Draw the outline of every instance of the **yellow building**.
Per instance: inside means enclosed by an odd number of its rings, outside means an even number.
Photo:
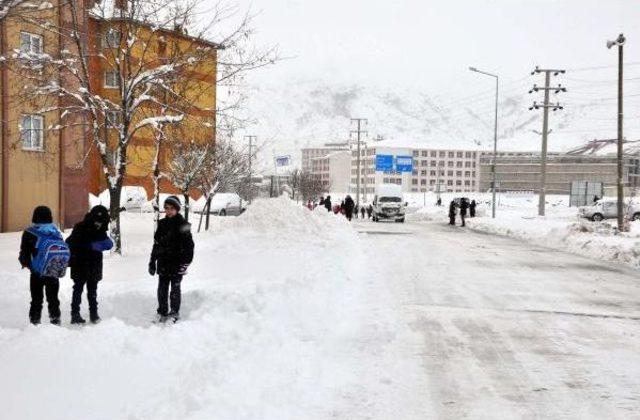
[[[29,225],[33,208],[39,205],[47,205],[52,209],[55,222],[64,227],[69,227],[82,218],[88,208],[88,192],[97,193],[105,189],[106,185],[91,139],[87,138],[82,116],[78,115],[72,123],[60,126],[60,110],[37,114],[44,105],[56,107],[56,98],[26,98],[22,90],[26,82],[24,76],[4,62],[0,62],[0,126],[1,148],[0,171],[0,232],[21,230]],[[191,106],[185,109],[185,119],[180,127],[169,132],[172,139],[182,141],[210,141],[215,138],[216,79],[217,45],[176,31],[145,27],[141,25],[141,32],[149,41],[151,50],[139,55],[151,64],[170,60],[172,51],[183,49],[207,47],[210,57],[185,73],[180,83]],[[77,24],[86,29],[82,34],[91,54],[90,67],[92,89],[98,94],[115,101],[119,101],[119,90],[112,87],[108,63],[98,55],[118,36],[113,33],[126,22],[120,19],[99,19],[90,15],[88,9],[94,2],[87,0],[86,4],[79,2],[85,12]],[[0,20],[0,57],[10,57],[15,50],[55,55],[63,49],[73,50],[56,32],[31,23],[18,13]],[[124,185],[142,185],[151,193],[151,164],[155,149],[151,130],[140,130],[129,147],[127,174]],[[69,24],[63,0],[53,0],[50,7],[29,11],[59,27]],[[57,72],[49,76],[73,89],[73,79]],[[165,183],[161,188],[167,192],[175,192],[175,188]],[[164,151],[162,155],[164,164],[170,157],[170,152]],[[27,7],[33,7],[32,3],[26,2]],[[82,159],[88,152],[90,158]]]

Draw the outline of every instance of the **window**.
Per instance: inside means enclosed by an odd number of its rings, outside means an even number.
[[[418,184],[418,180],[416,179],[412,179],[412,185],[416,185]]]
[[[465,158],[469,159],[470,157],[471,159],[471,152],[465,152]]]
[[[465,186],[470,186],[470,182],[469,180],[465,180],[464,183]]]
[[[427,170],[421,170],[421,176],[426,176],[427,174]]]
[[[430,173],[431,176],[436,176],[436,172],[435,170],[431,170]]]
[[[103,36],[102,44],[103,48],[118,48],[121,43],[121,33],[111,27]]]
[[[383,178],[383,183],[388,184],[389,182],[389,178]],[[355,183],[354,181],[353,183]]]
[[[463,152],[457,152],[456,154],[457,158],[462,158],[463,156]]]
[[[429,185],[435,185],[435,179],[434,181],[433,179],[429,181]]]
[[[452,167],[454,166],[454,162],[452,161],[448,161],[447,164],[448,167]]]
[[[23,115],[21,118],[20,133],[21,131],[22,148],[25,150],[44,150],[43,144],[44,136],[44,118],[39,115]]]
[[[430,163],[432,167],[433,165],[434,167],[437,166],[437,161],[433,160],[432,159]]]
[[[41,54],[43,51],[43,40],[42,36],[26,32],[20,32],[20,51],[23,53]]]
[[[414,157],[418,157],[419,155],[419,151],[413,151],[413,155]]]
[[[457,177],[461,177],[462,175],[462,171],[456,171],[456,175]]]
[[[446,152],[444,151],[440,151],[439,153],[439,157],[443,158],[446,157]]]
[[[464,162],[459,161],[457,162],[456,163],[456,167],[461,168],[463,167],[462,163]]]
[[[436,157],[437,155],[436,151],[431,151],[430,153],[430,157]]]
[[[462,181],[461,180],[457,180],[456,182],[456,186],[460,186],[462,185]]]
[[[448,172],[447,170],[447,176],[452,177],[453,175],[453,171],[449,170]]]
[[[453,182],[452,180],[448,180],[447,183],[448,186],[453,186]]]
[[[448,157],[450,158],[454,158],[455,155],[454,152],[448,152]]]
[[[465,168],[470,168],[471,166],[471,162],[467,161],[466,163],[465,161]]]
[[[416,170],[412,170],[412,175],[416,176],[417,174],[418,176],[418,171]]]
[[[120,86],[120,80],[118,72],[114,71],[106,71],[105,74],[104,87],[107,88],[119,88]]]
[[[422,157],[428,157],[428,152],[426,151],[422,151],[421,153]]]
[[[471,174],[470,171],[465,171],[465,177],[470,177]]]
[[[428,161],[426,160],[422,160],[421,162],[421,166],[428,166]]]
[[[107,111],[105,115],[106,122],[106,128],[117,128],[121,125],[122,121],[121,115],[120,111]]]
[[[421,185],[426,185],[426,180],[424,179],[421,180]]]

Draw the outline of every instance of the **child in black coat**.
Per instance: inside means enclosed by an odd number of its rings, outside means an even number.
[[[37,245],[39,236],[47,238],[62,238],[60,231],[53,225],[52,214],[51,210],[45,206],[39,206],[34,209],[32,220],[32,226],[23,232],[18,259],[23,269],[27,268],[31,271],[30,278],[30,285],[31,301],[29,313],[30,322],[35,325],[40,324],[43,304],[45,294],[47,299],[50,322],[55,325],[60,325],[60,303],[58,298],[59,284],[59,278],[43,276],[39,275],[32,264],[38,252]]]
[[[66,241],[71,251],[71,277],[74,283],[71,307],[71,324],[82,324],[86,322],[80,314],[80,308],[83,290],[86,283],[90,317],[92,324],[101,321],[98,312],[97,293],[98,283],[102,279],[103,263],[103,252],[112,248],[114,244],[107,235],[109,220],[108,210],[103,206],[99,205],[92,208],[82,221],[75,225],[70,236]]]

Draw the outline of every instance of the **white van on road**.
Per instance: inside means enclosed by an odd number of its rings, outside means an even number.
[[[396,222],[404,223],[407,204],[403,199],[402,187],[398,185],[383,185],[378,188],[373,201],[373,221],[377,222],[381,220],[392,220]]]

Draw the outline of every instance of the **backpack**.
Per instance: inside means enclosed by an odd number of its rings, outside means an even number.
[[[33,227],[26,230],[37,237],[36,248],[36,255],[32,258],[31,267],[35,273],[42,277],[46,277],[61,278],[65,276],[67,267],[68,267],[70,258],[70,250],[68,246],[64,241],[60,233],[54,227],[53,229],[41,230]]]

